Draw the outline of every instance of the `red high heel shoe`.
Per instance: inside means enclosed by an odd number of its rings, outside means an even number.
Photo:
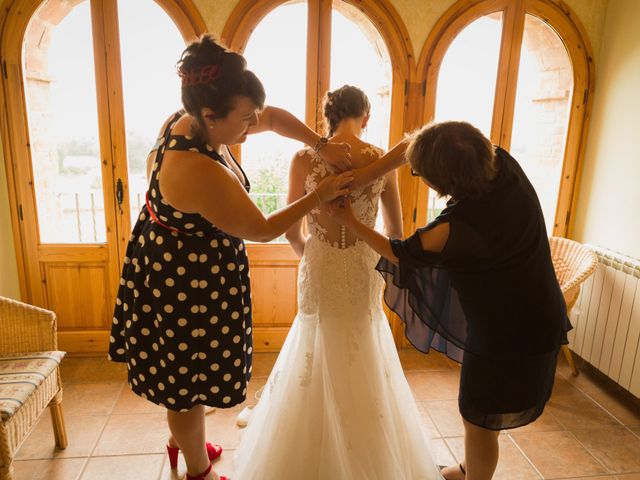
[[[208,468],[203,472],[196,476],[195,477],[191,476],[187,473],[185,479],[188,480],[204,480],[207,475],[211,472],[213,466],[210,464]],[[219,480],[230,480],[230,478],[225,476],[219,476]]]
[[[209,460],[213,462],[221,456],[223,450],[221,446],[216,444],[212,444],[208,442],[206,444],[207,453]],[[178,453],[180,449],[179,447],[175,447],[168,444],[166,446],[171,468],[173,470],[177,469],[178,463]]]

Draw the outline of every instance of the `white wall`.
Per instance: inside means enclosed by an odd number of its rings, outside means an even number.
[[[596,89],[576,214],[572,237],[579,241],[599,245],[640,259],[640,3],[636,0],[615,0],[608,3],[601,47],[600,62],[596,77]]]

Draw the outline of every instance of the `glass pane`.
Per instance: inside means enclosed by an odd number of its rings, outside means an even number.
[[[444,56],[440,69],[437,86],[435,121],[458,120],[469,122],[481,130],[486,136],[490,136],[502,27],[502,13],[499,12],[476,19],[457,35]]]
[[[555,31],[542,20],[531,15],[526,15],[522,50],[520,60],[511,148],[512,153],[522,166],[537,192],[544,213],[547,232],[552,235],[563,163],[571,100],[573,92],[573,71],[569,55],[562,41]]]
[[[469,122],[481,130],[486,136],[490,138],[502,28],[502,11],[481,17],[471,23],[460,32],[449,47],[443,59],[438,78],[435,115],[434,121],[459,120]],[[430,190],[427,220],[430,221],[438,215],[445,206],[447,198],[438,198],[434,191]]]
[[[392,69],[389,54],[383,39],[375,27],[361,11],[350,5],[341,2],[339,9],[334,8],[332,15],[331,74],[330,90],[333,90],[347,84],[353,85],[363,90],[367,95],[371,103],[371,116],[363,136],[363,140],[386,149],[389,141],[389,129],[392,79]]]
[[[291,3],[281,5],[268,14],[257,27],[251,36],[244,53],[249,69],[255,72],[263,83],[267,94],[266,103],[286,109],[300,119],[304,119],[305,113],[307,15],[307,3]],[[242,148],[242,164],[252,184],[251,196],[263,213],[268,214],[286,205],[289,164],[294,153],[303,146],[299,143],[279,136],[270,132],[249,136]],[[286,242],[283,235],[276,242]]]
[[[152,0],[119,0],[118,5],[121,51],[128,166],[128,177],[130,193],[131,219],[134,224],[144,200],[144,195],[147,189],[146,160],[164,122],[173,113],[181,108],[181,87],[175,66],[185,47],[185,43],[177,27],[163,9]]]
[[[27,29],[23,46],[25,90],[40,239],[41,243],[102,243],[106,241],[106,235],[99,145],[92,34],[89,1],[75,4],[62,0],[50,0],[45,3],[32,18]]]
[[[347,84],[354,85],[365,92],[371,104],[371,115],[367,126],[361,139],[385,149],[388,149],[392,80],[392,68],[388,50],[379,32],[362,11],[348,4],[336,2],[332,14],[332,25],[330,81],[330,91]],[[382,215],[378,215],[375,229],[382,231],[383,224]]]

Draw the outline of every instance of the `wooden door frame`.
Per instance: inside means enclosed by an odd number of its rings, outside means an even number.
[[[101,151],[110,151],[113,184],[109,186],[110,191],[107,198],[114,198],[118,180],[122,180],[123,190],[123,201],[120,207],[121,213],[116,216],[118,237],[119,269],[124,258],[130,235],[135,219],[130,219],[130,195],[128,173],[123,84],[118,20],[117,1],[91,0],[93,31],[102,33],[94,41],[94,56],[100,61],[96,61],[96,78],[98,103],[108,107],[99,111],[101,131],[110,133],[101,135]],[[176,26],[185,42],[195,40],[206,31],[206,26],[191,2],[174,3],[166,0],[152,0],[162,8]],[[117,42],[106,40],[116,38]]]
[[[9,194],[9,202],[17,261],[21,296],[23,300],[38,305],[44,305],[44,300],[38,292],[31,292],[29,279],[40,275],[36,261],[37,257],[36,245],[26,244],[26,238],[39,238],[36,222],[21,222],[25,218],[36,218],[34,191],[28,186],[33,184],[33,177],[17,165],[22,164],[31,165],[30,151],[28,147],[28,128],[22,76],[22,44],[29,21],[37,9],[41,2],[24,0],[14,2],[6,12],[0,34],[0,45],[2,68],[1,86],[2,90],[2,127],[3,150]],[[19,99],[14,92],[20,92]]]
[[[41,260],[45,258],[50,261],[66,261],[63,251],[68,245],[48,244],[42,247],[38,233],[37,208],[34,185],[22,63],[23,43],[30,20],[45,0],[15,0],[4,12],[0,34],[2,73],[0,85],[2,116],[1,128],[5,168],[7,173],[10,212],[18,269],[21,297],[26,302],[47,307],[45,288],[32,288],[33,282],[42,281],[44,272]],[[99,133],[103,190],[108,243],[102,249],[100,245],[91,244],[92,253],[87,257],[90,261],[108,262],[109,278],[118,278],[130,228],[127,208],[117,220],[108,218],[108,201],[115,201],[115,178],[121,177],[127,191],[126,140],[124,133],[124,117],[121,72],[119,68],[119,38],[117,34],[117,0],[85,0],[91,2],[91,8]],[[176,25],[185,40],[194,39],[207,29],[191,0],[156,0]],[[69,348],[89,352],[105,351],[108,344],[108,331],[97,330],[89,332],[60,332]],[[81,257],[85,256],[82,245],[74,245]],[[114,246],[109,243],[109,229],[117,234],[112,234]],[[117,288],[115,283],[110,289]]]
[[[574,84],[563,163],[553,235],[569,236],[572,229],[582,164],[595,85],[595,70],[591,45],[585,30],[578,18],[562,0],[459,0],[445,12],[431,31],[420,54],[417,70],[425,92],[424,102],[420,102],[422,110],[419,116],[424,124],[432,121],[434,116],[438,74],[445,54],[458,33],[477,18],[498,11],[505,11],[492,124],[491,141],[508,149],[510,145],[514,116],[517,76],[524,25],[525,13],[541,18],[555,31],[564,43],[572,63]]]
[[[384,40],[390,55],[393,70],[390,131],[389,136],[389,145],[393,145],[402,139],[405,129],[405,119],[407,107],[408,82],[412,81],[415,75],[415,57],[407,29],[398,13],[388,0],[345,0],[345,2],[361,10],[375,26]],[[252,33],[260,22],[274,9],[288,1],[286,0],[274,0],[258,2],[251,0],[240,0],[230,15],[224,27],[221,38],[229,48],[240,53],[243,52]],[[318,106],[318,98],[322,98],[328,87],[329,65],[321,60],[319,64],[325,66],[319,74],[327,85],[323,88],[317,88],[313,81],[308,79],[307,92],[317,92],[314,106],[308,107],[307,112]],[[332,5],[331,0],[309,0],[309,22],[321,15],[326,16]],[[326,32],[315,32],[322,38],[324,43],[331,39]],[[317,46],[307,56],[318,57]],[[326,26],[331,24],[325,21],[321,24]],[[308,124],[312,129],[316,125]],[[308,112],[307,120],[311,119]],[[318,19],[315,24],[321,23]]]
[[[524,0],[527,12],[542,19],[555,30],[565,44],[572,63],[574,84],[573,93],[570,105],[570,111],[562,172],[556,212],[554,236],[571,237],[576,214],[577,203],[590,119],[595,89],[595,65],[593,59],[593,50],[586,31],[578,18],[564,2],[545,0]]]
[[[37,232],[25,222],[21,222],[21,218],[37,218],[33,193],[25,192],[23,186],[33,184],[33,176],[26,176],[17,165],[32,164],[28,144],[28,129],[22,72],[22,44],[30,20],[45,0],[14,0],[3,13],[0,35],[0,51],[2,51],[2,75],[0,85],[2,116],[1,129],[4,160],[7,177],[10,210],[20,286],[21,297],[27,302],[42,303],[42,298],[35,298],[28,285],[28,272],[33,270],[33,260],[37,258],[32,248],[25,248],[25,237],[38,238]],[[172,19],[186,40],[195,39],[206,30],[206,25],[191,0],[155,0]],[[31,196],[31,201],[25,201]]]
[[[361,11],[375,27],[385,42],[391,60],[392,76],[389,141],[389,147],[402,140],[408,122],[412,117],[412,104],[409,100],[411,91],[415,90],[414,80],[416,72],[415,59],[408,31],[398,13],[388,0],[344,0],[349,4]],[[306,96],[305,121],[310,128],[319,131],[322,124],[319,113],[321,99],[329,88],[330,78],[331,15],[333,6],[332,0],[309,0],[307,39]],[[272,11],[287,1],[277,0],[257,2],[249,0],[241,0],[229,16],[222,33],[222,40],[234,51],[243,52],[252,33],[260,22]],[[417,199],[417,179],[411,175],[409,167],[401,167],[399,174],[399,184],[402,203],[404,232],[415,230],[416,222],[415,207]],[[252,246],[250,258],[253,264],[264,267],[269,265],[269,246]],[[391,315],[391,327],[397,344],[401,345],[404,331],[402,323],[395,315]],[[297,265],[298,259],[289,248],[291,266]],[[286,336],[286,328],[276,334]],[[258,336],[259,330],[254,329],[254,333]]]

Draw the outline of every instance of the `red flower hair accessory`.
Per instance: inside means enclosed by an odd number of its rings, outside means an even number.
[[[201,69],[189,71],[180,66],[178,69],[178,74],[182,80],[182,87],[188,86],[201,85],[209,83],[217,78],[220,72],[220,68],[218,64],[204,65]]]

